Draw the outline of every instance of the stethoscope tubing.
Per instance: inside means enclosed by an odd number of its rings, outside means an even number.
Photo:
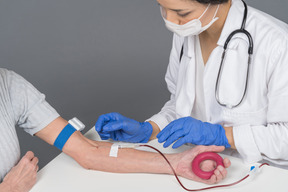
[[[234,108],[239,106],[242,102],[243,101],[245,96],[246,96],[248,83],[249,75],[249,70],[252,58],[254,46],[253,41],[253,39],[251,35],[245,28],[247,18],[248,10],[247,4],[242,0],[245,9],[242,23],[241,28],[232,32],[227,38],[224,45],[223,49],[224,49],[222,54],[221,61],[219,68],[217,77],[216,81],[215,90],[215,97],[218,104],[224,107],[230,108]],[[238,33],[242,33],[246,35],[248,39],[249,43],[248,54],[248,61],[246,77],[245,88],[242,94],[242,99],[241,97],[240,101],[233,105],[231,104],[222,103],[219,98],[219,84],[220,78],[222,75],[223,64],[225,60],[226,53],[228,45],[233,37],[237,34],[240,34]]]

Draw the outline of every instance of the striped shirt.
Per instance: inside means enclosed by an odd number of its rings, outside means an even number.
[[[36,88],[19,75],[12,71],[6,69],[0,68],[0,183],[10,170],[13,167],[17,164],[20,158],[20,147],[15,128],[17,126],[23,129],[31,135],[33,135],[45,127],[60,115],[45,101],[45,95],[41,94]]]

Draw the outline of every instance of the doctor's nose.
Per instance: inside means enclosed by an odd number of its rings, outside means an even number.
[[[179,25],[183,25],[184,23],[179,19],[175,13],[168,11],[166,11],[166,20],[170,21],[171,22]]]

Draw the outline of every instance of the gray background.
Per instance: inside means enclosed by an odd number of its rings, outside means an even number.
[[[86,124],[86,131],[93,127],[99,115],[110,112],[119,112],[126,116],[142,121],[159,111],[169,96],[164,79],[171,46],[172,35],[165,27],[161,18],[156,0],[63,0],[0,0],[0,66],[13,70],[22,75],[42,92],[46,94],[48,102],[66,119],[77,117]],[[31,149],[40,158],[39,167],[43,167],[60,152],[55,148],[50,146],[39,139],[31,137],[22,130],[18,130],[22,154]],[[266,12],[288,23],[287,11],[288,0],[247,0],[248,4]]]

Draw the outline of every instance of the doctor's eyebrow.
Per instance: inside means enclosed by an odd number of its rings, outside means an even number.
[[[168,9],[178,13],[181,12],[189,10],[187,9],[169,9],[168,7]],[[158,5],[164,8],[159,2]]]

